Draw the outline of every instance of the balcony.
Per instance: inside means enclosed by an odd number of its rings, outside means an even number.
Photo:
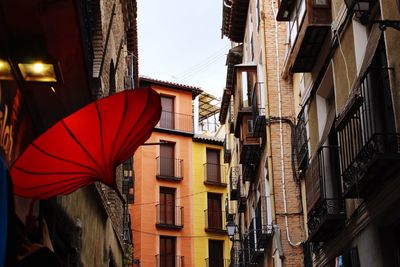
[[[204,211],[205,217],[205,231],[211,233],[225,235],[227,234],[226,229],[226,227],[224,222],[226,221],[225,217],[225,213],[224,211],[212,210],[206,210]]]
[[[230,138],[227,136],[225,139],[223,143],[224,149],[224,163],[230,163],[232,155],[232,151],[230,147],[229,148],[227,140],[226,138]]]
[[[167,254],[157,254],[156,257],[156,266],[159,267],[184,267],[184,256],[180,256]]]
[[[308,143],[307,136],[306,121],[305,114],[304,110],[302,110],[298,117],[298,121],[295,127],[295,133],[296,137],[295,141],[296,155],[296,159],[298,164],[298,168],[300,172],[300,175],[304,174],[305,169],[307,168],[308,162]]]
[[[235,217],[236,211],[236,205],[234,205],[227,197],[226,199],[225,206],[226,218],[226,222],[233,221]]]
[[[248,232],[246,238],[248,239],[249,259],[250,265],[252,265],[257,266],[259,262],[264,256],[264,247],[259,246],[257,242],[258,237],[257,234],[257,229],[254,228],[254,221],[255,219],[253,218],[249,226]]]
[[[238,202],[238,212],[241,213],[245,212],[247,208],[247,197],[245,193],[243,188],[242,187],[240,179],[238,182],[237,196]]]
[[[289,24],[289,37],[291,50],[288,62],[291,72],[311,72],[316,62],[324,42],[330,31],[332,19],[331,14],[331,1],[299,0],[295,1],[289,0],[282,0],[280,3],[277,18],[278,21],[287,21]],[[317,3],[321,1],[321,5]]]
[[[229,267],[230,265],[230,259],[214,258],[207,258],[205,259],[206,263],[206,267]]]
[[[253,136],[256,137],[260,137],[264,139],[265,139],[266,135],[266,125],[265,100],[264,89],[261,82],[256,83],[253,89],[252,96],[252,104],[253,126]]]
[[[156,125],[156,129],[186,133],[193,134],[193,117],[192,115],[176,113],[177,112],[171,112],[163,110],[161,114],[160,122]]]
[[[160,156],[156,158],[157,166],[157,171],[156,178],[161,180],[176,181],[181,181],[183,178],[183,160],[181,159],[168,158]]]
[[[238,200],[237,195],[239,179],[240,179],[240,167],[238,166],[232,166],[230,170],[230,181],[229,185],[230,189],[230,199],[233,200]]]
[[[204,184],[206,185],[210,185],[222,187],[226,187],[227,185],[227,179],[225,171],[227,166],[223,165],[216,164],[210,163],[205,163],[204,166],[204,179],[205,177]]]
[[[346,198],[365,198],[369,196],[378,188],[382,187],[385,181],[400,169],[400,134],[395,132],[394,125],[394,116],[389,85],[388,68],[370,68],[361,80],[359,88],[348,103],[336,123],[336,128],[339,134],[341,173],[343,188],[343,193]]]
[[[249,125],[248,120],[252,121],[251,114],[252,116],[252,103],[251,92],[256,84],[257,78],[257,66],[254,64],[239,64],[234,66],[235,72],[233,101],[234,109],[234,127],[235,137],[243,139],[242,138],[253,132],[253,124]]]
[[[344,201],[341,196],[340,187],[339,160],[337,146],[324,146],[319,149],[317,154],[311,162],[305,174],[306,192],[308,219],[308,224],[309,242],[321,242],[326,241],[333,237],[338,229],[344,225],[345,217]]]
[[[179,229],[183,228],[183,207],[169,205],[161,204],[157,204],[156,207],[156,227],[159,228],[175,229]]]
[[[256,168],[254,164],[244,164],[243,166],[242,164],[243,174],[243,179],[244,181],[248,181],[253,182],[256,174]]]

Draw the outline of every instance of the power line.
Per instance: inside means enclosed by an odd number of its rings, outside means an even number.
[[[175,198],[176,199],[182,199],[188,197],[189,197],[200,194],[207,192],[210,192],[205,190],[206,191],[201,191],[196,193],[190,194]],[[160,202],[158,201],[152,201],[154,202],[149,202],[133,204],[130,206],[139,206],[146,205],[157,204]],[[166,204],[168,204],[167,202]]]
[[[179,235],[174,237],[185,238],[213,238],[222,237],[225,235]],[[162,235],[152,232],[148,232],[135,229],[132,228],[132,231],[135,232],[139,233],[144,234],[155,236],[162,236]]]

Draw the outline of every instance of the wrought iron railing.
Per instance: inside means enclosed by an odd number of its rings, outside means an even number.
[[[206,263],[206,267],[229,267],[230,265],[230,259],[226,259],[220,258],[214,257],[216,258],[207,258],[205,259]]]
[[[157,164],[157,175],[156,173],[157,178],[170,180],[179,181],[183,179],[183,160],[181,159],[169,158],[160,156],[156,158]]]
[[[205,163],[204,166],[204,183],[209,184],[221,186],[227,186],[226,167],[225,165],[216,164],[210,163]]]
[[[252,93],[252,103],[253,125],[253,136],[256,137],[265,137],[266,127],[265,104],[263,104],[263,100],[264,94],[262,91],[263,89],[261,85],[261,83],[256,83],[254,86]]]
[[[225,216],[225,211],[212,210],[206,209],[208,210],[204,210],[205,224],[205,230],[209,232],[216,232],[224,234],[226,234],[226,230],[225,221],[226,221]]]
[[[159,122],[156,126],[156,128],[171,130],[183,132],[188,133],[193,133],[193,116],[188,114],[184,114],[173,112],[163,110],[161,114],[161,117]]]
[[[343,225],[345,217],[344,202],[341,193],[340,182],[338,148],[337,146],[321,146],[316,155],[311,161],[305,175],[307,208],[308,216],[308,223],[309,238],[318,241],[324,241],[330,238],[335,232],[339,228]]]
[[[159,267],[184,267],[184,256],[180,256],[167,254],[157,254],[156,257],[156,266]]]
[[[308,151],[306,123],[305,115],[305,111],[303,110],[299,115],[297,124],[295,128],[295,132],[296,138],[295,142],[297,161],[299,170],[303,170],[303,171],[307,168],[308,162]]]
[[[391,167],[395,166],[394,161],[399,161],[400,151],[400,135],[395,132],[394,125],[393,110],[390,98],[390,94],[388,68],[370,68],[361,80],[359,89],[350,102],[342,116],[340,116],[336,126],[338,131],[339,137],[341,172],[344,195],[347,197],[364,197],[377,185],[382,183],[384,179],[383,177],[387,170],[384,166]],[[375,180],[378,176],[380,181]]]
[[[157,204],[156,207],[156,223],[157,227],[176,228],[183,228],[184,208],[180,206],[175,206],[168,204]]]
[[[228,144],[226,138],[223,143],[224,149],[224,163],[230,163],[232,155],[232,150],[229,146],[228,148]],[[228,138],[229,138],[229,136],[225,137]]]
[[[240,179],[240,167],[238,166],[232,166],[230,169],[230,175],[229,179],[230,179],[229,183],[230,191],[230,198],[231,200],[235,200],[239,199],[237,197],[238,184]]]

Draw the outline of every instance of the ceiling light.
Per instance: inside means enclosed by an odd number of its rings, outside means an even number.
[[[56,67],[53,63],[36,61],[38,62],[21,62],[17,63],[19,69],[21,73],[23,79],[28,82],[56,82],[58,81],[56,71]]]
[[[11,67],[7,60],[1,59],[0,60],[0,80],[13,80],[12,72],[11,71]]]

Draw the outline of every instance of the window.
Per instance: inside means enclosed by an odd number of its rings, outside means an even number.
[[[209,259],[208,266],[217,267],[224,267],[223,256],[223,241],[211,240],[209,240]]]
[[[162,113],[161,115],[160,122],[160,126],[161,128],[174,129],[174,99],[173,97],[161,96]]]
[[[109,76],[109,95],[111,95],[115,93],[116,91],[116,82],[115,77],[116,73],[113,60],[112,59],[110,63]]]
[[[289,28],[289,37],[290,45],[293,47],[303,20],[305,13],[305,0],[297,0],[292,11],[290,15]]]
[[[162,267],[175,267],[175,259],[176,243],[176,239],[175,237],[165,236],[160,236],[160,245],[159,266]]]
[[[160,190],[160,199],[159,206],[160,204],[159,213],[159,221],[158,223],[166,225],[174,225],[175,223],[175,190],[176,189],[172,188],[161,187]]]
[[[165,144],[160,145],[160,175],[163,176],[170,177],[174,177],[175,173],[175,163],[174,165],[175,157],[175,143],[170,142]]]
[[[207,162],[206,165],[206,169],[207,181],[210,182],[220,183],[221,182],[221,178],[220,157],[220,152],[219,150],[211,149],[207,149],[206,152],[206,158]]]
[[[208,193],[208,219],[207,217],[208,225],[207,229],[222,229],[222,218],[221,199],[221,195],[219,194]]]

